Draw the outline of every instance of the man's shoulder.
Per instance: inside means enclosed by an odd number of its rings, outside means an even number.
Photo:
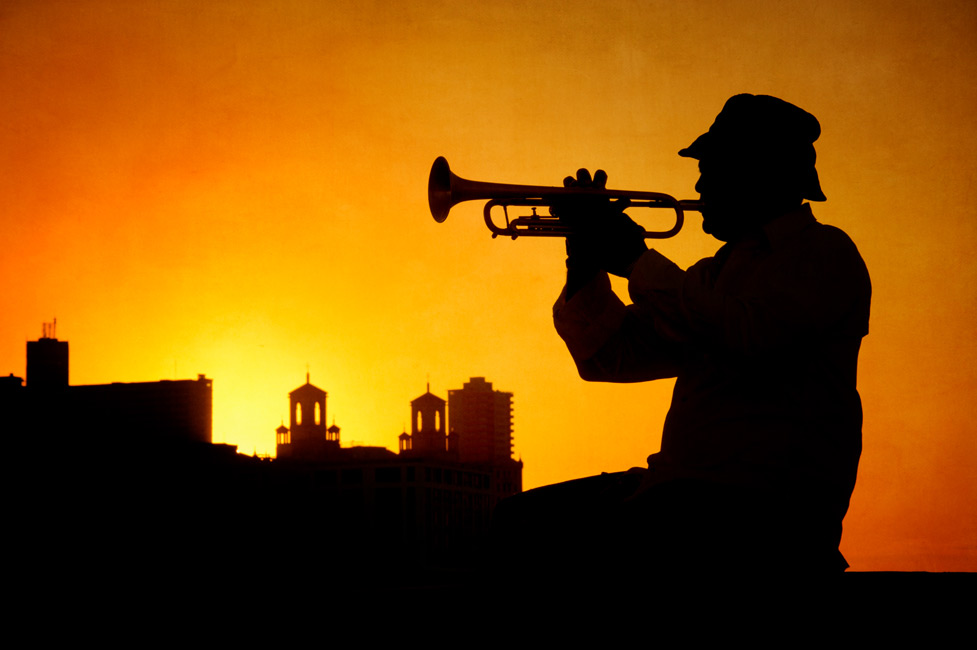
[[[850,257],[861,260],[861,256],[854,242],[846,232],[837,226],[822,223],[814,217],[809,204],[805,204],[800,210],[787,216],[782,224],[778,224],[780,229],[768,233],[775,248],[779,245],[789,247],[795,246],[804,249],[811,249],[819,254]]]
[[[815,221],[810,229],[810,237],[816,242],[821,245],[835,247],[841,250],[848,250],[860,256],[856,245],[849,235],[839,227]]]
[[[869,295],[871,290],[871,283],[867,267],[856,245],[849,235],[839,227],[814,221],[813,225],[805,231],[796,254],[801,263],[817,267],[828,278],[841,278],[845,282],[851,284],[851,289]]]

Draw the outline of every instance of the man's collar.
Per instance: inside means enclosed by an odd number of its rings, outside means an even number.
[[[763,226],[763,231],[772,250],[776,250],[808,227],[817,222],[813,215],[810,204],[804,203],[799,208],[774,219]]]

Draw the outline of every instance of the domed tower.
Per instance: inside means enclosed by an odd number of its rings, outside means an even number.
[[[340,427],[337,426],[334,421],[332,425],[326,430],[327,440],[334,441],[338,444],[340,440]]]
[[[412,430],[408,447],[413,454],[427,456],[443,454],[447,452],[446,419],[446,401],[431,393],[428,384],[426,393],[411,401],[412,414],[411,423]]]
[[[289,455],[294,458],[319,458],[339,450],[339,428],[334,426],[327,430],[326,423],[326,392],[311,384],[307,372],[306,383],[289,393],[290,402]]]
[[[281,426],[276,429],[276,457],[287,457],[290,453],[290,440],[289,429],[282,422]]]

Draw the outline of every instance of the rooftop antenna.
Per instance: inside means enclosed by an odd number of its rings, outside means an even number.
[[[42,338],[47,339],[52,339],[56,338],[56,316],[51,323],[42,322]]]

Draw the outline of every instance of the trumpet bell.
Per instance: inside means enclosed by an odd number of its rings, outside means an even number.
[[[451,182],[453,175],[447,161],[444,157],[438,157],[435,161],[430,172],[428,189],[429,207],[436,222],[441,223],[445,221],[451,208],[455,204],[451,199]]]

